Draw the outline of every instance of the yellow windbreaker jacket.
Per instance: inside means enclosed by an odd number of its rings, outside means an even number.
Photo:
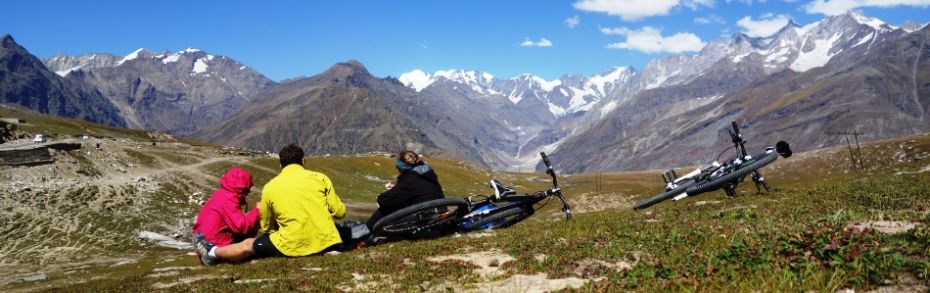
[[[270,240],[279,251],[288,256],[304,256],[316,253],[341,242],[340,236],[335,226],[334,218],[341,218],[345,216],[346,208],[337,195],[328,176],[321,173],[310,171],[297,164],[292,164],[283,168],[280,174],[271,180],[264,186],[259,210],[261,231],[270,234]]]

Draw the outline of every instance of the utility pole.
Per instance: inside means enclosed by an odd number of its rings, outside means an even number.
[[[857,153],[860,166],[861,169],[864,169],[864,166],[862,158],[861,148],[859,143],[858,136],[864,134],[860,132],[855,132],[851,134],[855,135],[854,136],[857,147]]]
[[[599,172],[595,172],[595,189],[596,193],[600,193],[599,175]]]
[[[844,131],[842,132],[838,132],[834,134],[839,135],[844,135],[850,155],[850,159],[852,164],[854,168],[859,169],[865,169],[862,163],[862,159],[861,148],[858,140],[858,136],[864,134],[860,132],[852,132]],[[851,146],[851,142],[849,138],[850,135],[854,136],[857,147],[855,152]]]

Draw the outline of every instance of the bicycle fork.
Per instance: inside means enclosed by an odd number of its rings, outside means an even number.
[[[723,188],[726,194],[726,197],[729,198],[735,198],[736,196],[736,191],[735,191],[737,184],[735,183],[727,183]]]
[[[757,189],[757,193],[762,193],[761,189],[764,188],[766,192],[770,192],[770,188],[763,177],[760,172],[756,171],[752,171],[752,179]]]

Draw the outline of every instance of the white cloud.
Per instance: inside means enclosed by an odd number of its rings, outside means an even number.
[[[790,19],[787,15],[775,15],[768,13],[763,15],[757,20],[752,19],[750,16],[746,16],[737,21],[737,25],[743,28],[747,36],[754,37],[767,37],[774,34],[787,25]]]
[[[554,44],[551,41],[545,38],[542,38],[538,41],[534,41],[528,38],[526,38],[520,45],[524,47],[550,47]]]
[[[700,6],[713,7],[714,7],[715,3],[714,0],[691,0],[687,1],[682,1],[681,4],[694,10],[698,9]]]
[[[864,7],[872,7],[887,8],[897,6],[912,6],[925,8],[930,6],[930,0],[815,0],[804,6],[806,12],[812,14],[817,14],[834,15],[841,14],[854,9]]]
[[[698,17],[693,20],[697,24],[725,24],[726,22],[719,16],[712,14],[711,14],[704,17]]]
[[[599,12],[614,16],[618,16],[625,21],[637,21],[647,17],[662,15],[667,15],[672,8],[680,5],[695,9],[701,6],[713,7],[715,0],[580,0],[572,5],[577,9],[590,12]]]
[[[626,36],[626,42],[612,43],[607,45],[607,48],[635,50],[647,53],[678,53],[700,51],[706,44],[699,37],[691,33],[679,33],[669,36],[662,36],[661,30],[648,26],[646,26],[638,30],[631,30],[625,27],[615,28],[602,28],[601,32],[606,35],[619,35]]]
[[[726,3],[739,2],[747,5],[751,5],[755,3],[765,3],[768,1],[764,0],[726,0]],[[782,1],[791,3],[789,2],[798,1],[796,0],[784,0]]]
[[[563,22],[564,24],[570,28],[573,28],[580,24],[580,17],[577,15],[572,16],[574,17],[566,18]]]

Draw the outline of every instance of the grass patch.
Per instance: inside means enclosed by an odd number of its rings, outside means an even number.
[[[142,130],[121,128],[108,126],[85,121],[44,114],[28,110],[6,107],[0,107],[0,116],[25,120],[26,124],[18,124],[16,129],[34,134],[45,134],[54,137],[77,137],[81,135],[89,135],[97,137],[114,137],[129,138],[142,141],[145,141],[150,139],[146,132]]]
[[[888,199],[927,192],[930,180],[926,174],[900,176],[888,175],[855,183],[815,183],[811,186],[785,183],[780,191],[764,195],[750,195],[712,205],[692,206],[687,200],[676,204],[661,204],[647,211],[620,210],[576,215],[574,221],[565,221],[540,212],[524,222],[482,238],[452,237],[426,241],[399,242],[332,256],[265,260],[245,265],[223,265],[198,271],[193,274],[230,275],[230,279],[214,279],[182,286],[177,290],[231,291],[246,288],[231,282],[235,279],[274,278],[278,280],[261,286],[266,290],[294,290],[331,291],[341,285],[353,285],[352,273],[374,276],[390,276],[371,290],[393,289],[403,291],[439,288],[451,284],[466,288],[481,279],[472,273],[473,265],[454,262],[433,263],[425,259],[431,256],[500,249],[518,260],[500,266],[508,274],[546,272],[550,278],[572,277],[603,278],[601,282],[589,282],[582,291],[764,291],[834,291],[845,288],[870,289],[890,283],[896,274],[913,274],[925,279],[928,274],[930,249],[930,231],[924,226],[901,235],[885,235],[873,230],[853,230],[846,227],[849,222],[874,219],[880,214],[927,223],[930,218],[920,211],[930,204],[930,197],[924,196],[886,204],[860,199],[880,193]],[[583,259],[614,261],[636,261],[631,270],[616,271],[602,267],[589,268],[580,276],[576,270]],[[138,279],[129,278],[101,287],[95,284],[93,289],[113,290],[122,288]],[[534,258],[539,254],[548,255],[542,262]],[[128,290],[148,290],[143,285]]]
[[[97,177],[103,174],[93,166],[95,165],[84,155],[77,151],[68,151],[66,153],[77,161],[79,165],[79,169],[77,173],[90,177]]]
[[[189,164],[195,161],[203,160],[204,158],[201,156],[191,154],[179,153],[175,152],[157,151],[152,151],[148,152],[153,156],[168,162],[178,165],[184,165]]]
[[[150,167],[155,167],[157,164],[157,159],[150,155],[145,154],[141,152],[127,148],[124,148],[123,151],[143,166]]]

